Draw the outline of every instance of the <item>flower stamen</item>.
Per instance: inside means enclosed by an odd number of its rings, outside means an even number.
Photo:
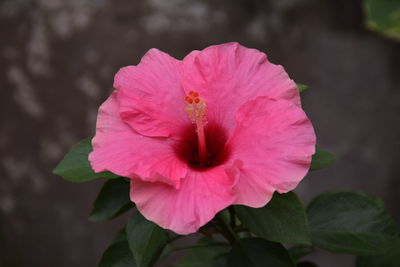
[[[198,154],[199,152],[198,159],[202,165],[206,165],[208,160],[208,156],[205,137],[204,128],[207,123],[206,116],[206,104],[204,99],[199,97],[199,93],[191,90],[185,98],[186,105],[185,110],[192,122],[196,125],[196,129],[198,140]]]

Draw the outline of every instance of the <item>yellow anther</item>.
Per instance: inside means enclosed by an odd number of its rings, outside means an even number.
[[[208,155],[207,151],[205,135],[204,128],[207,123],[206,116],[206,103],[204,99],[200,97],[199,93],[191,90],[185,98],[186,105],[185,110],[192,122],[196,125],[196,129],[198,140],[198,159],[201,164],[206,165],[208,160]]]
[[[200,125],[204,127],[207,123],[206,116],[206,104],[203,98],[200,98],[198,93],[193,91],[191,91],[185,98],[186,105],[185,109],[191,121],[197,125]]]

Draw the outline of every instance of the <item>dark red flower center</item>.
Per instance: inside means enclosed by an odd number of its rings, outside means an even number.
[[[174,151],[181,160],[188,163],[191,168],[199,170],[205,169],[220,165],[226,162],[231,153],[231,149],[226,143],[228,136],[227,131],[217,124],[210,122],[204,127],[207,153],[206,160],[200,158],[199,151],[198,138],[195,125],[187,125],[182,131],[181,136],[184,141],[178,142],[174,145]]]

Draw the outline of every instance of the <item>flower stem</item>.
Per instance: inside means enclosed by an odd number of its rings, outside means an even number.
[[[172,237],[168,240],[167,239],[167,243],[172,243],[174,241],[183,237],[182,235],[176,235]]]
[[[236,216],[235,211],[233,206],[229,206],[231,207],[228,207],[228,209],[230,216],[230,224],[232,229],[235,229],[236,227]]]
[[[229,242],[232,245],[239,241],[239,237],[237,235],[231,227],[225,220],[221,214],[219,214],[221,213],[217,214],[216,218],[219,224],[220,230],[221,230],[220,232]]]

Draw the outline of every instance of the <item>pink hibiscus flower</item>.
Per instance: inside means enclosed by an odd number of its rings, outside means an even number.
[[[131,199],[145,217],[161,226],[180,234],[193,233],[214,217],[217,212],[233,204],[239,204],[255,207],[263,207],[271,198],[274,191],[284,193],[294,189],[308,171],[315,146],[315,134],[311,123],[301,108],[299,93],[296,85],[288,76],[282,67],[270,63],[264,53],[243,47],[235,42],[207,47],[202,51],[194,51],[180,61],[156,49],[149,50],[137,66],[124,67],[116,74],[114,85],[116,89],[102,105],[99,110],[95,137],[92,141],[93,151],[88,157],[95,172],[110,171],[118,175],[131,178]]]

